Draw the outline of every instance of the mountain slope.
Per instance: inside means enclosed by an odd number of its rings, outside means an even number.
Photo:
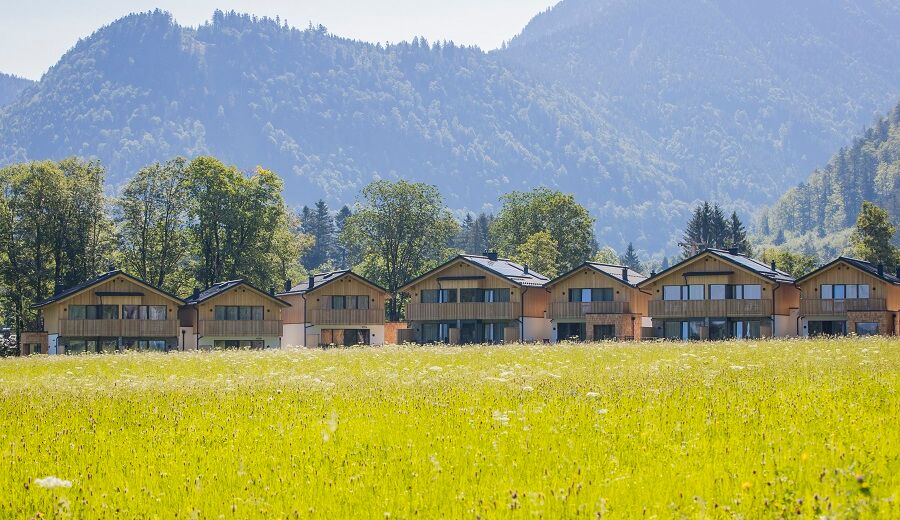
[[[888,211],[894,222],[900,223],[900,103],[888,115],[879,119],[848,147],[842,148],[825,167],[815,170],[807,181],[790,190],[770,209],[760,214],[760,227],[769,242],[780,242],[784,239],[790,247],[819,254],[823,259],[843,252],[864,200],[872,202]]]
[[[770,200],[798,181],[879,112],[887,110],[900,96],[900,4],[878,0],[799,0],[795,1],[691,0],[680,2],[660,2],[653,0],[566,0],[536,18],[500,54],[506,62],[525,67],[534,74],[569,88],[589,101],[596,110],[610,114],[612,120],[634,124],[670,152],[664,157],[684,168],[680,175],[705,197],[754,203]]]
[[[0,73],[0,109],[13,102],[22,90],[35,83],[33,81],[15,76],[2,73]]]

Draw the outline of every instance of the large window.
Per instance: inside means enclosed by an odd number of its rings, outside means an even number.
[[[153,339],[131,338],[124,338],[122,343],[123,349],[127,350],[148,351],[165,351],[169,348],[168,343],[165,339]]]
[[[122,318],[128,320],[145,320],[162,321],[167,319],[167,307],[163,305],[122,305]]]
[[[586,341],[586,323],[569,323],[563,322],[557,324],[557,337],[559,341],[564,341],[568,340],[573,341]]]
[[[347,296],[333,295],[335,296],[330,296],[331,304],[330,308],[335,310],[348,309],[369,309],[369,297],[362,295],[353,295]]]
[[[262,306],[215,306],[214,315],[215,320],[224,321],[263,321],[264,309]]]
[[[693,285],[675,286],[663,286],[663,299],[676,301],[679,300],[703,300],[705,297],[705,286],[701,284],[691,284]]]
[[[664,335],[665,339],[676,340],[698,340],[702,339],[702,329],[704,325],[704,320],[690,320],[688,321],[668,321],[664,322]]]
[[[485,289],[472,288],[468,289],[460,289],[459,294],[460,302],[469,303],[483,303],[506,302],[510,302],[510,291],[508,288],[504,289]]]
[[[829,336],[846,335],[847,329],[847,325],[846,321],[839,321],[835,320],[821,321],[809,321],[807,325],[808,336]]]
[[[421,291],[421,303],[457,303],[457,289],[427,289]]]
[[[96,320],[98,319],[111,320],[119,318],[119,307],[116,305],[69,305],[69,320]]]
[[[823,284],[820,288],[821,299],[834,299],[838,300],[847,299],[865,299],[870,297],[870,286],[866,284]]]
[[[588,302],[609,301],[613,301],[614,297],[614,292],[612,288],[584,288],[582,289],[569,289],[569,302]]]
[[[761,321],[733,321],[731,324],[731,337],[739,339],[757,339],[761,337]]]
[[[719,284],[711,284],[709,287],[710,300],[740,299],[753,300],[761,299],[761,286],[757,284],[731,285]]]
[[[857,322],[855,325],[855,331],[858,336],[879,335],[879,324],[876,322]]]
[[[455,323],[422,323],[422,343],[449,343],[449,331],[451,328],[455,328]]]
[[[213,347],[215,350],[238,349],[253,349],[258,350],[266,348],[263,340],[214,340]]]

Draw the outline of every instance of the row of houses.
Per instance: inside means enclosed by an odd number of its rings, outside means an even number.
[[[21,354],[52,353],[112,352],[122,350],[174,350],[378,345],[397,342],[468,344],[501,342],[664,338],[674,340],[703,340],[855,334],[896,334],[900,327],[900,272],[887,274],[881,266],[843,256],[797,280],[777,268],[731,250],[709,249],[650,277],[623,266],[588,262],[552,280],[522,265],[493,255],[460,255],[408,283],[398,290],[408,296],[405,323],[385,323],[385,302],[391,296],[386,289],[349,270],[314,275],[298,285],[287,282],[282,291],[260,289],[242,280],[225,281],[182,299],[123,272],[113,270],[34,305],[41,313],[41,330],[26,332],[20,337]]]

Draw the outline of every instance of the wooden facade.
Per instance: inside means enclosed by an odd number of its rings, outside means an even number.
[[[181,308],[179,315],[181,327],[192,328],[194,334],[203,337],[229,338],[234,337],[278,337],[282,336],[282,313],[287,304],[279,302],[275,297],[246,284],[240,283],[198,303],[191,303]],[[262,319],[234,320],[226,320],[216,319],[215,310],[217,306],[238,307],[263,307]]]
[[[348,326],[383,325],[385,321],[385,302],[389,297],[389,293],[350,272],[301,294],[290,292],[279,294],[278,297],[290,303],[291,307],[284,309],[284,322],[288,324],[298,324]],[[335,309],[332,301],[334,296],[365,296],[368,301],[368,309]]]

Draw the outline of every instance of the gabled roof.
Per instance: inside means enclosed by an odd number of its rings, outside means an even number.
[[[879,269],[877,265],[870,262],[849,257],[845,257],[841,256],[821,267],[797,279],[798,283],[806,280],[816,275],[840,262],[843,262],[864,272],[874,277],[895,285],[900,285],[900,278],[896,275],[883,270],[881,275],[879,275]]]
[[[312,275],[313,283],[312,289],[310,289],[310,281],[308,279],[294,286],[288,291],[276,294],[276,296],[292,295],[297,294],[304,294],[312,290],[316,290],[332,282],[341,278],[342,276],[349,275],[383,292],[388,292],[385,288],[360,275],[355,273],[351,270],[341,270],[327,273],[321,273]]]
[[[504,279],[513,284],[522,287],[542,287],[549,282],[549,278],[522,265],[507,259],[498,258],[494,260],[487,256],[462,254],[452,258],[439,266],[408,282],[401,287],[400,291],[443,269],[457,261],[462,260]]]
[[[642,282],[647,279],[647,276],[639,272],[625,266],[613,264],[608,264],[588,261],[582,264],[550,281],[547,285],[554,284],[585,268],[589,268],[621,283],[636,288]],[[627,280],[624,280],[622,276],[624,269],[627,273]]]
[[[272,295],[267,292],[255,287],[241,278],[236,280],[227,281],[217,283],[203,291],[201,291],[197,297],[192,296],[184,300],[186,305],[196,305],[226,292],[229,290],[243,285],[283,306],[291,306],[291,304]]]
[[[704,250],[697,254],[674,265],[667,269],[648,278],[639,284],[642,286],[646,285],[667,274],[672,271],[692,262],[704,255],[709,254],[749,271],[759,276],[778,283],[794,283],[795,279],[789,274],[781,270],[775,269],[765,263],[747,256],[726,250],[709,248]]]
[[[171,298],[179,302],[183,302],[182,299],[161,289],[157,288],[146,282],[121,270],[112,270],[101,274],[80,284],[66,289],[40,302],[35,303],[30,306],[33,308],[40,308],[65,299],[90,288],[91,287],[112,279],[118,276],[123,276],[134,282],[144,286],[156,292]]]

